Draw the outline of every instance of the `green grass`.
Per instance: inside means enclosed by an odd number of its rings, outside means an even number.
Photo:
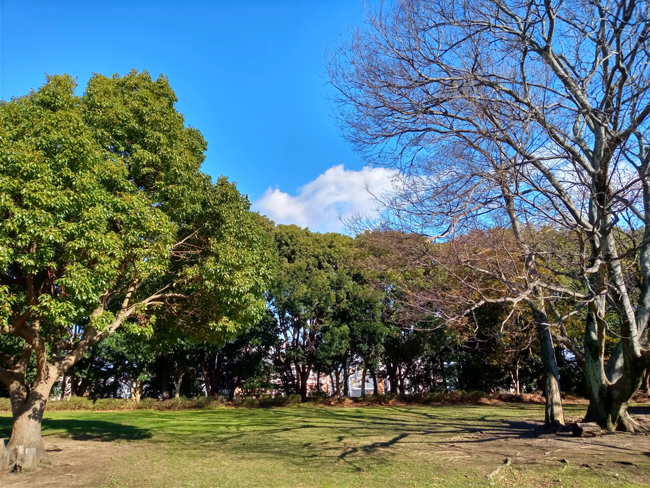
[[[120,460],[102,468],[103,486],[154,487],[360,487],[491,486],[487,476],[510,457],[513,465],[501,468],[494,480],[496,486],[639,486],[650,477],[650,453],[641,448],[629,448],[629,439],[649,439],[645,437],[625,437],[628,447],[613,447],[609,450],[593,450],[568,438],[561,440],[534,430],[528,420],[543,418],[543,407],[535,405],[465,406],[441,407],[371,407],[357,408],[307,407],[262,409],[219,408],[208,410],[108,412],[47,412],[43,425],[46,443],[59,436],[80,440],[95,439],[128,446]],[[10,433],[10,416],[0,414],[0,438]],[[584,414],[584,406],[566,405],[567,416]],[[574,446],[555,455],[556,444],[562,446]],[[608,446],[622,436],[606,436]],[[635,465],[621,464],[625,460]]]

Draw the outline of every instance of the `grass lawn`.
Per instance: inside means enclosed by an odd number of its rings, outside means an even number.
[[[41,468],[31,473],[5,476],[0,485],[9,486],[239,487],[350,487],[580,486],[650,486],[650,435],[612,434],[590,439],[576,439],[566,435],[547,434],[535,428],[543,413],[543,406],[513,404],[496,406],[402,407],[374,407],[352,408],[302,406],[294,408],[256,409],[215,408],[210,410],[107,412],[47,412],[44,424],[46,446],[52,450],[53,468]],[[10,435],[10,416],[3,412],[0,416],[0,437]],[[568,417],[584,415],[584,405],[566,405]],[[507,457],[512,464],[503,465]]]

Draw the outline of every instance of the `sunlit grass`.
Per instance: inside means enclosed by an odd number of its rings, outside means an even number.
[[[650,481],[650,456],[645,466],[636,462],[633,471],[614,473],[606,464],[597,469],[580,469],[544,455],[545,442],[529,421],[543,418],[543,407],[535,405],[507,405],[503,406],[386,407],[343,408],[317,407],[254,409],[217,408],[212,410],[108,412],[53,412],[46,415],[43,432],[49,436],[68,436],[78,439],[98,439],[137,447],[118,463],[106,467],[105,486],[203,487],[214,486],[243,487],[305,487],[490,486],[487,476],[509,456],[513,465],[501,469],[495,481],[500,486],[634,486],[647,474]],[[7,415],[0,416],[0,435],[9,433],[10,423]],[[567,414],[577,416],[584,413],[584,406],[566,406]]]

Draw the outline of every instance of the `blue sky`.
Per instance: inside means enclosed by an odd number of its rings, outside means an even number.
[[[292,222],[318,230],[340,230],[338,215],[370,208],[364,186],[386,187],[387,171],[365,168],[360,156],[341,138],[327,96],[332,90],[325,81],[325,52],[346,36],[350,28],[363,23],[364,7],[360,0],[339,0],[121,1],[54,1],[2,0],[0,83],[1,99],[22,95],[44,83],[45,73],[75,75],[82,90],[92,73],[110,74],[146,69],[154,76],[164,72],[177,94],[179,110],[185,115],[187,123],[201,130],[209,145],[204,171],[215,177],[224,174],[237,183],[240,191],[249,195],[256,209],[283,223]],[[339,187],[340,180],[345,180],[345,188]]]

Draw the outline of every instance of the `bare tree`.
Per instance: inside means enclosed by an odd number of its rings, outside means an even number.
[[[468,0],[406,0],[395,3],[394,8],[368,15],[368,27],[357,31],[331,58],[330,77],[339,94],[336,100],[345,132],[354,145],[374,162],[398,168],[402,173],[396,197],[387,202],[387,221],[440,239],[475,226],[505,225],[512,231],[526,265],[519,286],[510,291],[528,303],[536,319],[547,376],[558,377],[553,369],[551,321],[561,334],[561,317],[548,318],[549,297],[578,299],[586,313],[583,351],[590,403],[588,417],[606,428],[636,429],[627,412],[627,404],[650,362],[650,353],[642,347],[650,309],[650,182],[648,178],[648,116],[650,112],[648,35],[650,31],[649,2],[617,0],[570,1],[496,0],[475,3]],[[531,239],[527,229],[551,226],[574,233],[579,252],[574,254],[572,272],[547,265],[539,253],[544,244]],[[621,366],[612,378],[605,374],[605,338],[609,328],[604,314],[610,309],[620,316],[620,356],[613,356]],[[621,250],[621,236],[628,236],[624,252],[638,260],[642,284],[637,299],[626,282]],[[558,280],[540,279],[542,266]],[[559,397],[559,392],[547,391],[547,402]]]

